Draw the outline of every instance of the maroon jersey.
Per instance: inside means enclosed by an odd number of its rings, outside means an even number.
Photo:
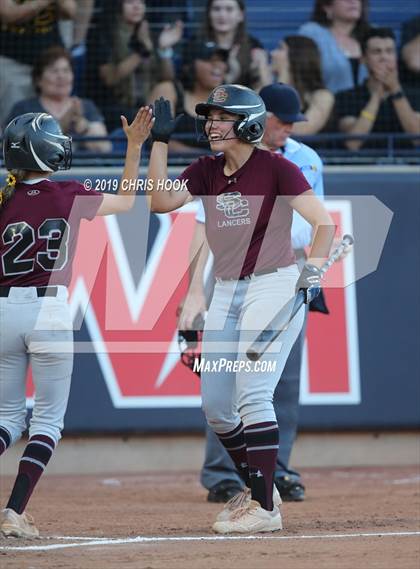
[[[247,162],[231,176],[224,175],[225,160],[223,155],[202,157],[195,161],[181,174],[180,179],[185,180],[190,194],[202,197],[206,215],[206,232],[208,241],[214,256],[215,276],[222,278],[236,278],[258,271],[288,266],[294,263],[295,259],[291,244],[291,228],[293,211],[286,196],[294,197],[310,189],[310,186],[298,167],[278,154],[255,148]]]
[[[51,284],[68,286],[71,280],[72,266],[81,218],[91,219],[95,216],[104,196],[98,192],[85,190],[82,184],[74,181],[55,181],[44,179],[33,183],[17,183],[13,197],[0,212],[0,286],[46,286]]]

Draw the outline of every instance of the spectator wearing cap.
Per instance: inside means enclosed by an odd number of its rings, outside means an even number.
[[[264,85],[271,83],[271,76],[268,61],[268,54],[259,40],[248,33],[245,2],[241,0],[207,0],[204,17],[201,29],[195,38],[201,41],[212,41],[222,48],[227,50],[229,54],[229,68],[226,77],[226,83],[235,83],[247,86],[255,90],[259,90]]]
[[[317,45],[312,39],[303,36],[291,35],[283,38],[271,53],[271,68],[275,79],[280,82],[288,84],[294,87],[298,93],[302,102],[302,111],[306,120],[295,124],[293,130],[294,135],[312,135],[328,128],[334,105],[334,94],[325,87],[321,71],[320,55]]]
[[[284,158],[293,162],[302,172],[317,195],[322,198],[324,194],[322,173],[323,169],[322,161],[316,152],[306,145],[293,140],[290,136],[294,123],[306,122],[306,117],[302,114],[299,96],[296,90],[288,85],[276,83],[263,88],[260,93],[267,110],[267,120],[262,143],[271,150],[281,154]],[[284,501],[302,501],[305,496],[305,489],[299,473],[289,468],[289,461],[297,430],[298,420],[300,373],[306,326],[304,326],[290,354],[274,394],[273,402],[279,429],[280,440],[275,473],[275,483]],[[243,484],[239,475],[225,449],[211,429],[207,429],[205,459],[201,473],[201,483],[208,491],[208,502],[224,502],[240,491]],[[292,242],[297,262],[301,269],[306,259],[305,248],[312,242],[312,228],[302,217],[294,213],[292,228]],[[206,296],[204,290],[199,290],[199,284],[203,279],[198,279],[196,274],[194,292],[190,291],[187,298],[193,307],[206,306]],[[204,229],[205,217],[204,208],[199,206],[196,231],[200,232],[199,243],[206,243]],[[328,313],[323,296],[311,309]],[[183,311],[189,308],[184,303]],[[192,320],[196,314],[190,314]]]
[[[150,99],[151,103],[162,96],[170,101],[172,111],[175,116],[181,115],[177,125],[177,132],[171,139],[169,145],[169,151],[175,153],[202,154],[203,149],[209,149],[208,141],[204,140],[198,140],[195,117],[196,117],[195,108],[197,104],[208,98],[212,90],[219,85],[225,83],[225,75],[227,71],[227,64],[228,52],[220,48],[213,42],[198,42],[194,44],[194,49],[185,52],[184,61],[179,80],[162,82],[156,85],[151,94]]]
[[[353,135],[367,135],[371,133],[405,133],[420,136],[420,92],[416,89],[402,86],[399,78],[396,43],[393,31],[388,28],[371,28],[362,43],[363,57],[369,73],[368,79],[363,85],[337,94],[336,101],[336,112],[340,131]],[[373,137],[366,139],[347,140],[345,143],[348,149],[355,150],[362,148],[383,148],[387,146],[387,140],[379,140]],[[412,141],[402,140],[396,142],[396,146],[402,148],[413,148],[413,143],[418,146],[419,138]]]

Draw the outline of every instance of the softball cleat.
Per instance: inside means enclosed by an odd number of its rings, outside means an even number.
[[[2,511],[2,519],[0,527],[0,532],[6,537],[29,538],[35,538],[39,537],[39,532],[34,523],[34,519],[30,515],[23,513],[20,515],[13,510],[9,508]]]
[[[246,487],[243,491],[236,495],[231,498],[225,505],[222,511],[218,514],[216,518],[216,522],[221,522],[229,520],[230,518],[237,510],[248,506],[251,501],[251,490]],[[282,502],[281,497],[275,485],[273,488],[273,505],[278,508]]]
[[[250,534],[277,531],[283,529],[281,515],[278,507],[276,505],[271,512],[262,508],[258,502],[251,500],[247,506],[238,509],[232,514],[228,520],[222,521],[216,521],[212,529],[217,533],[222,534],[239,533]]]

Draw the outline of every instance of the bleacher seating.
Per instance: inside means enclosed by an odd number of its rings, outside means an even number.
[[[248,31],[259,39],[268,50],[274,49],[280,38],[286,35],[296,33],[299,26],[309,20],[315,0],[246,0],[248,27]],[[391,27],[399,40],[401,23],[419,14],[420,10],[420,0],[403,0],[399,3],[394,0],[369,0],[369,20],[373,25]],[[185,7],[190,19],[186,26],[187,32],[196,31],[200,26],[204,14],[205,1],[186,0]],[[169,16],[170,21],[172,12],[176,10],[168,0],[162,0],[159,12],[166,12]],[[155,12],[158,8],[153,8],[150,12]]]
[[[269,50],[276,46],[280,38],[286,35],[295,33],[299,26],[309,19],[313,5],[313,0],[299,0],[295,2],[288,2],[276,0],[247,0],[248,28],[251,34],[256,36],[264,45]],[[394,0],[370,0],[369,21],[374,25],[392,27],[399,41],[400,24],[404,21],[416,15],[420,12],[419,0],[404,0],[399,4]]]

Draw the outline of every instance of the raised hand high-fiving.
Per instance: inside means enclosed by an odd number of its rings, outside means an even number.
[[[170,104],[169,100],[162,97],[154,102],[154,115],[155,121],[151,132],[152,132],[153,141],[168,143],[171,136],[175,130],[176,126],[182,115],[178,115],[175,119],[172,115]]]
[[[128,143],[137,146],[142,145],[149,136],[154,121],[151,107],[141,107],[135,117],[131,124],[129,124],[125,116],[121,116],[122,126],[127,139]]]

